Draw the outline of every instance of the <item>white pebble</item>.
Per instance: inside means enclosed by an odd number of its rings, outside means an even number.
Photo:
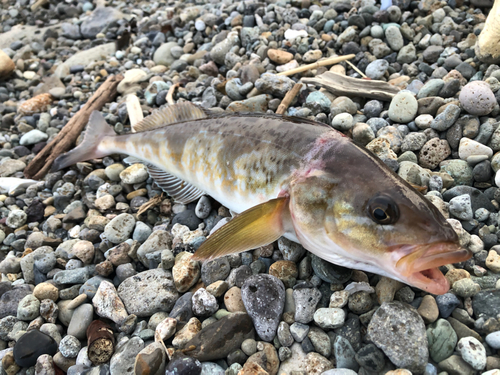
[[[460,159],[465,160],[470,156],[475,155],[487,155],[489,159],[493,155],[493,151],[491,148],[471,139],[465,137],[461,139],[459,146],[459,155]]]

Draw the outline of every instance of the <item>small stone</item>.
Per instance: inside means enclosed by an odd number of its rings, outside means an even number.
[[[436,168],[437,166],[451,154],[451,150],[447,140],[434,138],[424,144],[420,151],[419,156],[419,161],[421,166],[425,168],[432,169]]]
[[[491,158],[493,154],[493,150],[491,148],[471,139],[465,137],[460,140],[459,149],[459,157],[463,160],[467,160],[469,157],[477,155],[485,155],[489,158]]]
[[[19,144],[24,145],[22,146],[32,145],[45,141],[50,137],[45,133],[37,129],[33,129],[22,136],[19,142]]]
[[[431,128],[440,131],[444,131],[451,127],[457,120],[460,114],[460,108],[453,104],[449,104],[442,113],[438,114],[431,123]]]
[[[195,285],[198,280],[200,276],[200,268],[198,262],[191,260],[193,254],[185,252],[181,252],[176,256],[175,260],[175,264],[172,269],[172,273],[176,289],[181,293],[185,292]]]
[[[230,312],[247,312],[241,296],[241,290],[238,286],[234,286],[225,293],[224,298],[224,302],[226,309]]]
[[[314,319],[315,323],[323,329],[334,329],[343,326],[345,321],[346,315],[343,309],[337,308],[319,308],[314,314]]]
[[[89,303],[85,303],[77,307],[72,314],[71,319],[69,323],[67,333],[70,335],[74,336],[80,340],[84,340],[86,337],[86,332],[87,328],[93,320],[94,312],[93,306]]]
[[[112,374],[131,374],[134,367],[136,357],[141,351],[144,347],[144,342],[140,337],[135,336],[121,343],[123,345],[119,345],[110,360],[109,371]]]
[[[59,291],[57,287],[50,283],[46,282],[37,285],[33,291],[33,295],[39,300],[48,299],[55,301],[59,298]]]
[[[493,348],[494,349],[500,349],[500,331],[496,331],[487,335],[485,339],[487,344]]]
[[[450,293],[447,293],[443,295],[436,296],[436,302],[438,306],[439,311],[442,318],[448,318],[456,307],[460,304],[459,300],[455,295]]]
[[[450,214],[458,219],[466,221],[473,219],[473,215],[470,196],[467,194],[463,194],[465,195],[460,195],[451,199],[449,203],[449,208]]]
[[[432,323],[436,321],[439,315],[439,310],[435,300],[433,296],[429,295],[425,295],[423,298],[421,303],[417,311],[420,315],[426,324]]]
[[[493,109],[497,103],[495,96],[487,82],[481,81],[473,81],[470,82],[462,88],[459,96],[461,106],[470,114],[478,116],[484,116],[489,114]]]
[[[147,180],[149,176],[147,169],[143,164],[137,163],[127,168],[120,173],[120,177],[123,183],[130,184],[137,184],[143,182]]]
[[[365,74],[370,78],[375,80],[379,80],[382,79],[385,73],[389,67],[389,63],[387,60],[379,59],[374,61],[373,61],[369,64],[368,65],[365,70]]]
[[[458,340],[457,335],[449,322],[443,319],[439,319],[438,321],[430,325],[427,329],[427,336],[429,348],[429,354],[434,361],[439,362],[451,356],[452,355]]]
[[[113,243],[118,244],[123,242],[129,238],[134,228],[135,224],[135,218],[131,214],[124,213],[117,216],[107,223],[104,229],[104,233],[107,239]]]
[[[124,322],[128,315],[127,311],[117,292],[113,284],[107,281],[103,280],[100,284],[98,289],[92,301],[96,313],[100,316],[111,320],[119,325]]]
[[[81,348],[81,344],[79,340],[75,337],[70,335],[66,335],[61,341],[59,344],[59,350],[64,357],[69,358],[76,358]]]
[[[39,316],[40,302],[33,294],[29,294],[23,298],[19,303],[17,311],[17,319],[25,321],[31,321]]]
[[[174,338],[172,342],[172,345],[177,348],[183,348],[187,342],[194,338],[199,331],[200,333],[202,326],[200,322],[197,318],[193,317],[187,322],[185,326],[176,333]]]
[[[294,322],[290,327],[290,331],[294,340],[300,343],[301,342],[307,337],[310,328],[308,325],[296,322]]]
[[[382,370],[385,363],[384,353],[374,345],[370,343],[359,350],[358,351],[355,356],[356,361],[361,367],[365,369],[370,373],[377,373]]]
[[[311,352],[306,355],[305,365],[306,375],[320,375],[329,370],[333,368],[333,364],[329,360],[323,356],[315,352]]]
[[[316,304],[320,301],[321,297],[321,293],[318,289],[314,288],[302,288],[293,290],[293,298],[295,302],[296,309],[295,314],[295,321],[300,323],[307,324],[313,320],[316,309]]]
[[[193,312],[196,316],[203,317],[208,317],[214,314],[218,310],[219,306],[215,297],[209,293],[203,288],[199,288],[194,294],[192,298],[192,306]]]
[[[415,119],[418,109],[418,103],[416,99],[413,94],[407,91],[401,91],[394,96],[390,104],[388,113],[390,119],[396,122],[401,123],[407,123]]]
[[[483,345],[476,338],[472,337],[466,337],[459,340],[457,347],[457,351],[459,351],[464,361],[468,363],[476,370],[483,370],[486,366],[486,351]]]
[[[293,54],[290,53],[285,51],[274,49],[269,49],[267,52],[268,57],[279,65],[281,65],[285,64],[289,62],[293,59]]]
[[[164,374],[165,369],[166,355],[165,351],[161,343],[155,342],[148,345],[143,349],[139,353],[135,358],[134,369],[134,374],[142,374],[147,375]]]

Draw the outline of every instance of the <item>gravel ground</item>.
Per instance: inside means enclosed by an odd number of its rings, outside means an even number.
[[[125,74],[118,88],[119,95],[101,111],[119,135],[131,131],[124,97],[136,93],[145,116],[165,104],[170,86],[181,83],[173,97],[176,102],[191,101],[209,109],[274,113],[286,94],[301,77],[313,77],[329,70],[357,78],[362,76],[345,62],[286,77],[275,74],[336,55],[355,54],[350,62],[371,79],[386,81],[402,89],[390,102],[334,95],[313,85],[305,85],[286,114],[325,122],[371,150],[403,178],[420,188],[456,229],[462,245],[475,254],[468,262],[441,267],[452,287],[444,296],[434,296],[381,276],[333,266],[285,239],[258,249],[200,264],[190,258],[218,222],[231,218],[228,210],[207,196],[186,206],[162,197],[156,205],[139,214],[139,207],[161,194],[142,164],[129,166],[120,155],[84,162],[31,184],[16,185],[0,194],[0,374],[127,374],[235,375],[364,374],[500,374],[500,260],[499,229],[500,181],[500,66],[479,62],[473,48],[484,23],[490,1],[395,0],[383,7],[372,0],[310,0],[161,2],[49,0],[45,2],[2,0],[0,8],[0,161],[0,177],[23,177],[23,169],[80,109],[109,75]],[[86,330],[95,319],[108,324],[109,359],[97,360]]]

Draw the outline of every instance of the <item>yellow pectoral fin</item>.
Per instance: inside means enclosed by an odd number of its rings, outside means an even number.
[[[251,249],[266,245],[276,240],[284,234],[285,230],[282,222],[283,214],[287,208],[288,198],[284,197],[270,200],[247,210],[242,213],[220,228],[205,241],[196,252],[191,260],[209,260],[230,254],[239,253]]]

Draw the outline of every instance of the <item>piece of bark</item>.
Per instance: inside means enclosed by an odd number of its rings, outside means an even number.
[[[390,101],[400,90],[400,89],[384,81],[359,79],[331,72],[326,72],[318,76],[311,78],[302,78],[302,82],[308,84],[312,84],[320,86],[338,96],[351,96],[375,99],[379,100]]]
[[[117,85],[123,78],[122,74],[114,76],[110,76],[99,88],[83,107],[70,120],[57,135],[54,139],[41,150],[24,170],[24,174],[26,178],[32,178],[38,180],[42,179],[49,170],[56,158],[60,155],[68,151],[74,144],[87,123],[90,115],[93,111],[101,109],[104,105],[115,97],[117,93]]]
[[[296,83],[291,90],[287,93],[276,111],[277,114],[279,114],[283,115],[294,99],[298,94],[299,93],[301,88],[302,88],[302,84],[300,83]]]
[[[114,352],[115,339],[114,338],[113,332],[108,324],[100,320],[94,320],[87,329],[88,351],[88,356],[91,362],[96,365],[109,361]]]
[[[353,54],[342,56],[338,56],[318,61],[314,63],[306,65],[293,69],[283,72],[276,74],[279,76],[288,76],[303,72],[311,69],[315,69],[319,67],[337,64],[337,63],[351,59],[356,56]]]
[[[489,13],[484,26],[477,40],[475,47],[475,54],[480,61],[490,64],[496,64],[500,62],[500,25],[499,21],[500,13],[500,0],[495,0],[492,8]]]

